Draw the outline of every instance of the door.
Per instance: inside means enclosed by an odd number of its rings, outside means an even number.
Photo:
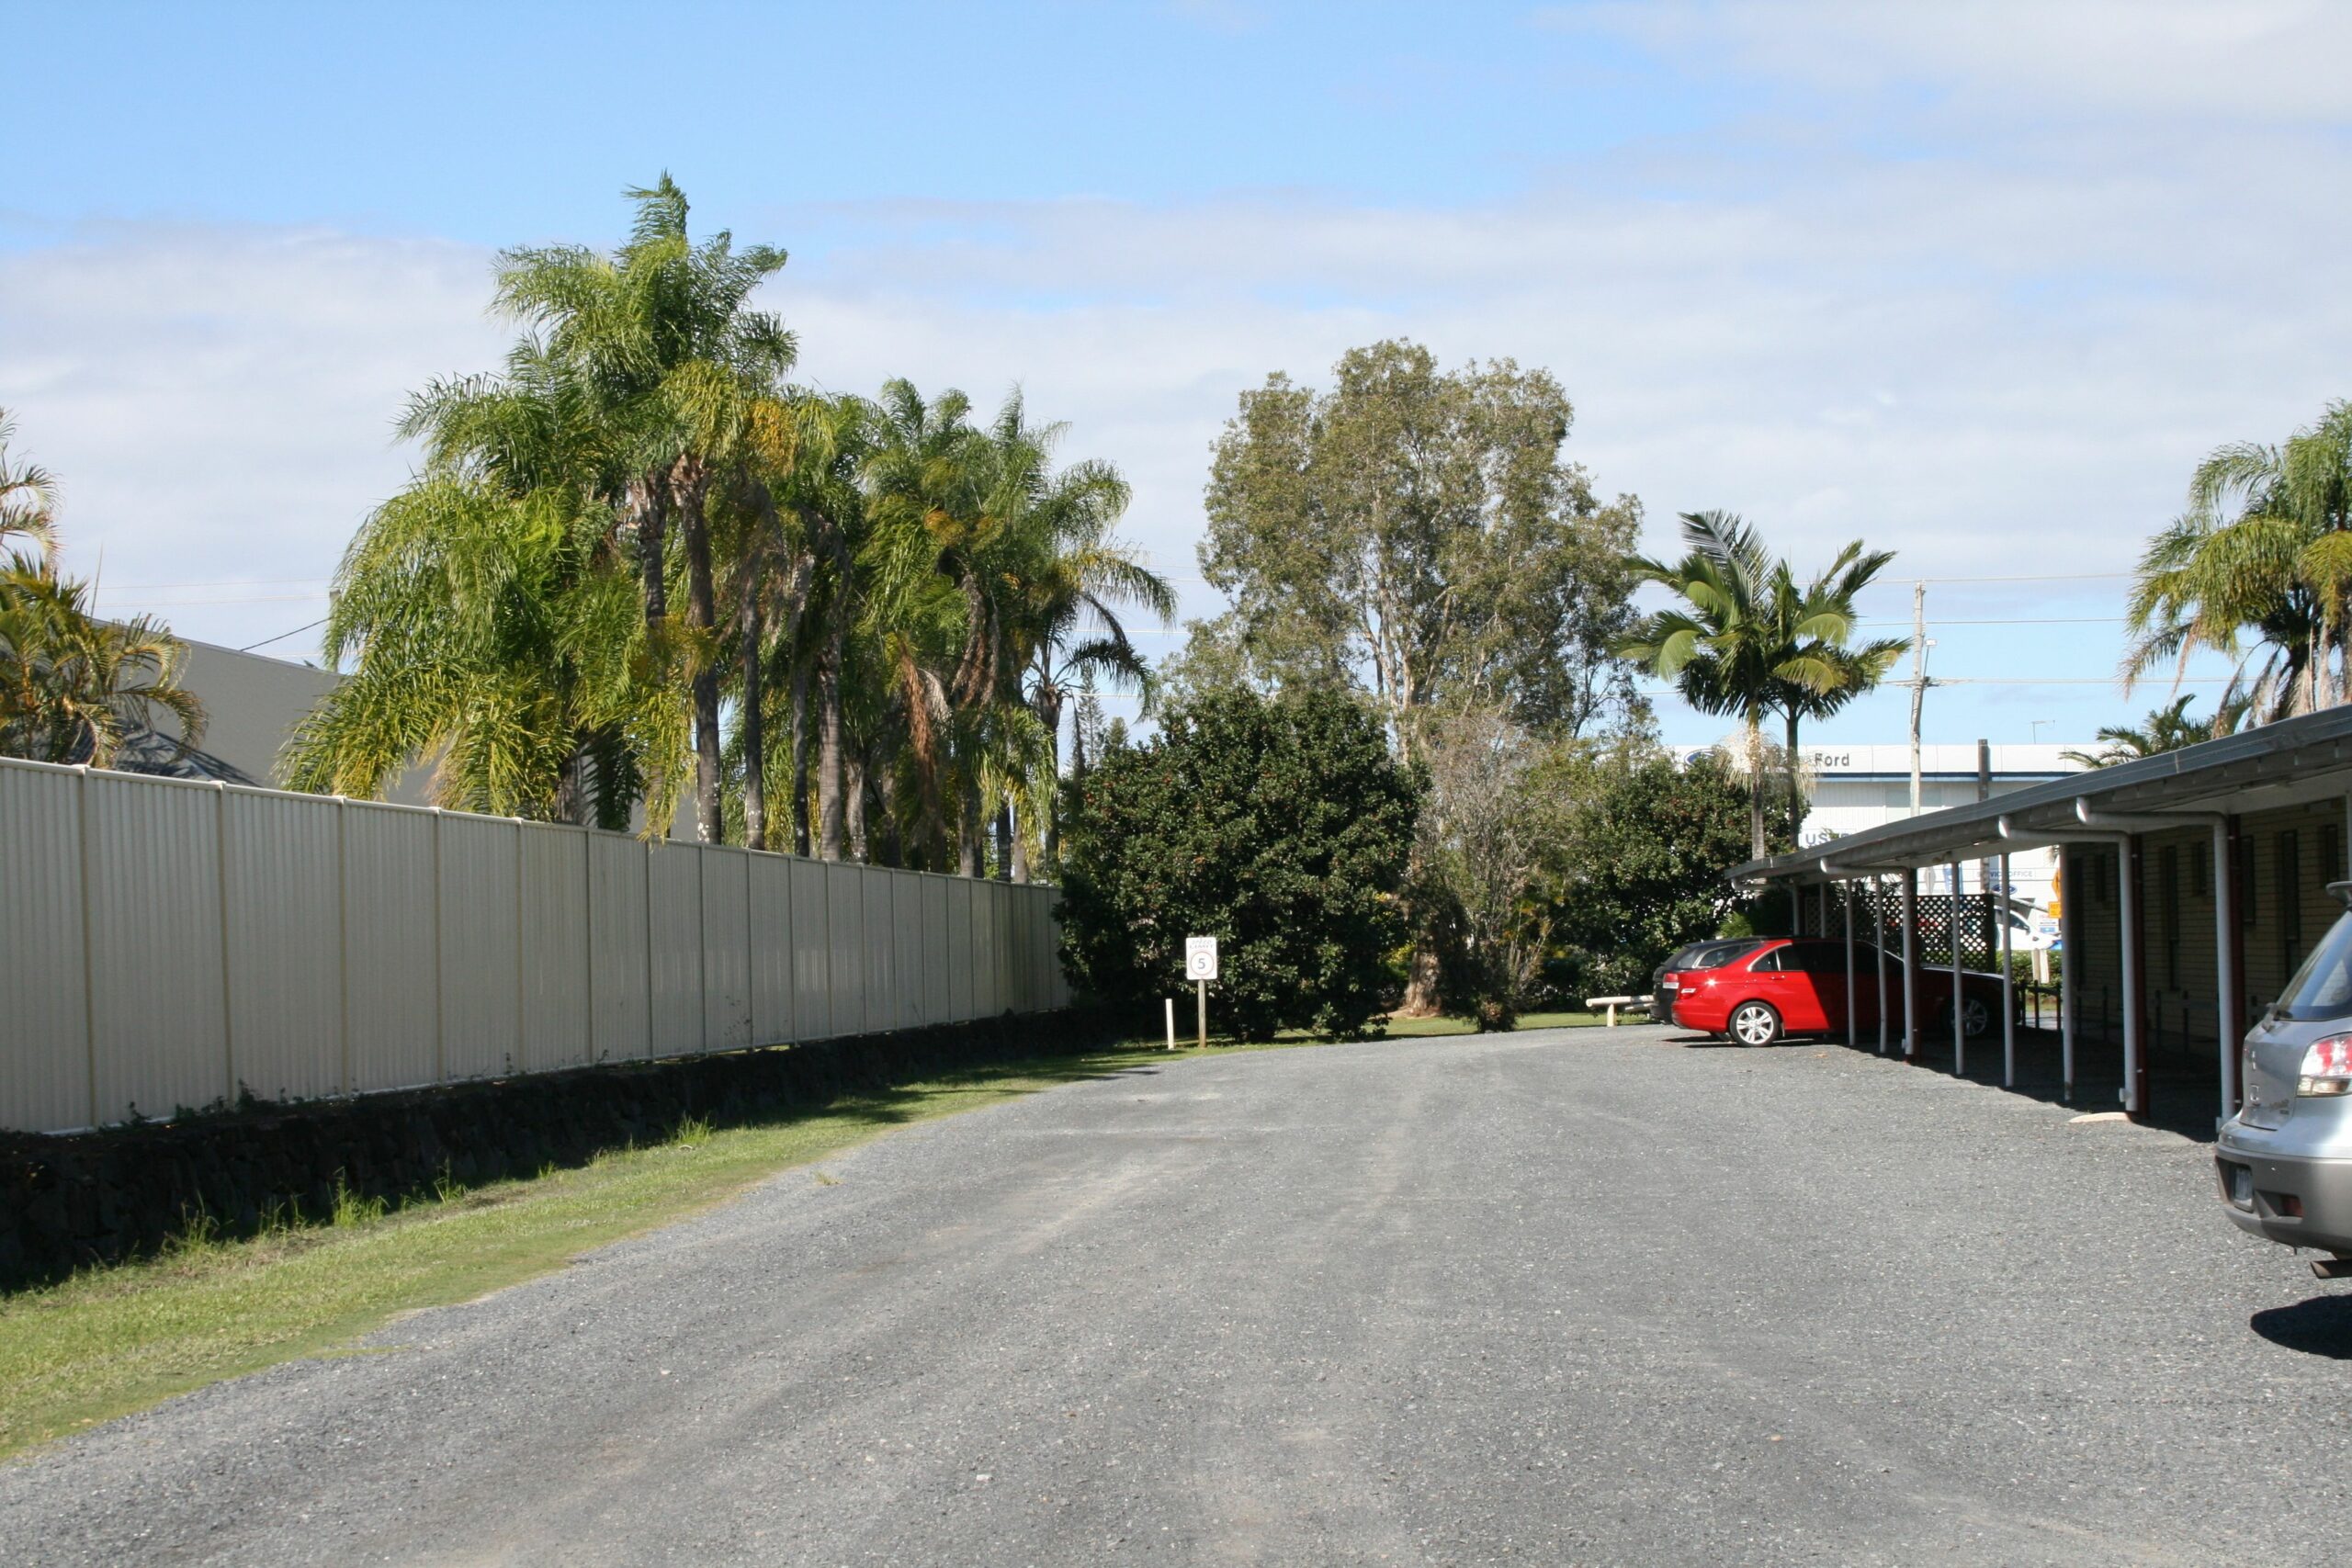
[[[1819,1032],[1830,1027],[1815,977],[1805,967],[1810,949],[1801,944],[1789,944],[1770,949],[1754,959],[1748,972],[1752,977],[1744,993],[1769,1003],[1780,1016],[1783,1030],[1792,1032]]]
[[[1798,962],[1810,982],[1825,1030],[1842,1035],[1847,1026],[1848,994],[1846,951],[1842,941],[1805,944],[1797,949]],[[1872,949],[1857,942],[1854,951],[1853,1003],[1857,1028],[1875,1029],[1877,1021],[1877,982],[1871,967]]]

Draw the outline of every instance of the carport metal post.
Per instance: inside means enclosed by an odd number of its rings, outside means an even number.
[[[2002,981],[2003,1031],[2003,1082],[2005,1089],[2014,1087],[2016,1066],[2014,975],[2011,927],[2010,889],[2012,886],[2009,856],[2006,851],[1998,858],[2000,887],[1998,891],[1999,948]]]
[[[2059,846],[2061,915],[2060,1016],[2062,1043],[2063,1102],[2072,1104],[2075,1096],[2078,996],[2079,903],[2083,893],[2079,875],[2070,883],[2066,875],[2070,857],[2063,844]]]
[[[2220,980],[2217,1032],[2222,1120],[2225,1122],[2238,1110],[2239,1098],[2240,1038],[2245,1029],[2243,955],[2238,908],[2239,888],[2235,875],[2235,820],[2225,817],[2214,822],[2213,837],[2217,966]],[[2352,852],[2352,834],[2347,834],[2347,852]]]
[[[1845,964],[1847,1038],[1849,1048],[1858,1044],[1858,1025],[1856,1016],[1856,986],[1854,965],[1854,894],[1851,879],[1840,883],[1843,898],[1843,928]]]
[[[1917,868],[1906,868],[1903,874],[1902,891],[1903,987],[1905,1010],[1904,1055],[1906,1061],[1916,1060],[1917,1043],[1917,976],[1918,880]]]
[[[1954,1075],[1965,1077],[1965,1035],[1962,958],[1962,898],[1961,863],[1955,858],[1948,863],[1951,885],[1950,918],[1948,934],[1951,984],[1950,1016],[1953,1031]]]
[[[1886,897],[1886,878],[1874,875],[1871,903],[1873,917],[1872,945],[1876,987],[1874,993],[1878,1029],[1877,1053],[1883,1056],[1888,1053],[1890,1041],[1887,1002],[1886,952],[1884,919]]]

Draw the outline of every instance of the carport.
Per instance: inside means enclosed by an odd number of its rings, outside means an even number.
[[[2339,706],[2180,750],[1897,822],[1732,869],[1735,884],[1790,889],[1802,933],[1845,939],[1848,954],[1848,1043],[1859,1046],[1851,1003],[1857,964],[1871,964],[1871,936],[1891,973],[1879,994],[1903,998],[1901,1039],[1890,1042],[1883,1006],[1878,1047],[1917,1062],[1924,1055],[1915,996],[1927,962],[1922,905],[1941,923],[1941,964],[1961,970],[1971,924],[1981,926],[1980,955],[2003,975],[2002,1083],[2018,1085],[2018,1050],[2006,919],[1993,920],[1990,897],[1961,893],[1961,863],[1997,859],[1999,885],[2009,886],[2008,855],[2030,848],[2056,848],[2061,857],[2059,1068],[2069,1102],[2093,1048],[2120,1079],[2119,1103],[2135,1121],[2148,1118],[2152,1066],[2202,1082],[2223,1120],[2237,1108],[2237,1040],[2280,989],[2338,911],[2326,885],[2346,876],[2352,822],[2352,706]],[[1950,894],[1923,895],[1920,872],[1950,867]],[[1967,1042],[1953,1029],[1951,1070],[1965,1074]]]

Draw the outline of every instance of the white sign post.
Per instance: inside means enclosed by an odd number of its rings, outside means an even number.
[[[1185,940],[1185,962],[1187,976],[1194,981],[1196,987],[1198,1044],[1204,1049],[1206,1043],[1206,985],[1219,976],[1217,941],[1214,936],[1193,936]]]

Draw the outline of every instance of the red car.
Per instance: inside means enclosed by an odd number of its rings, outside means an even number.
[[[1680,1027],[1728,1037],[1746,1046],[1767,1046],[1788,1033],[1841,1034],[1846,1031],[1848,1000],[1846,946],[1840,939],[1801,938],[1770,940],[1717,967],[1683,971],[1666,976],[1674,996],[1670,1021]],[[1969,1039],[1986,1033],[2000,1016],[2002,988],[1999,976],[1962,971],[1961,1021]],[[1856,1028],[1876,1033],[1880,1021],[1880,954],[1859,942],[1854,947],[1853,1004]],[[1951,1033],[1951,975],[1950,968],[1922,965],[1915,981],[1922,1018],[1938,1032]],[[1888,953],[1883,962],[1890,1028],[1901,1028],[1903,985],[1900,957]]]

